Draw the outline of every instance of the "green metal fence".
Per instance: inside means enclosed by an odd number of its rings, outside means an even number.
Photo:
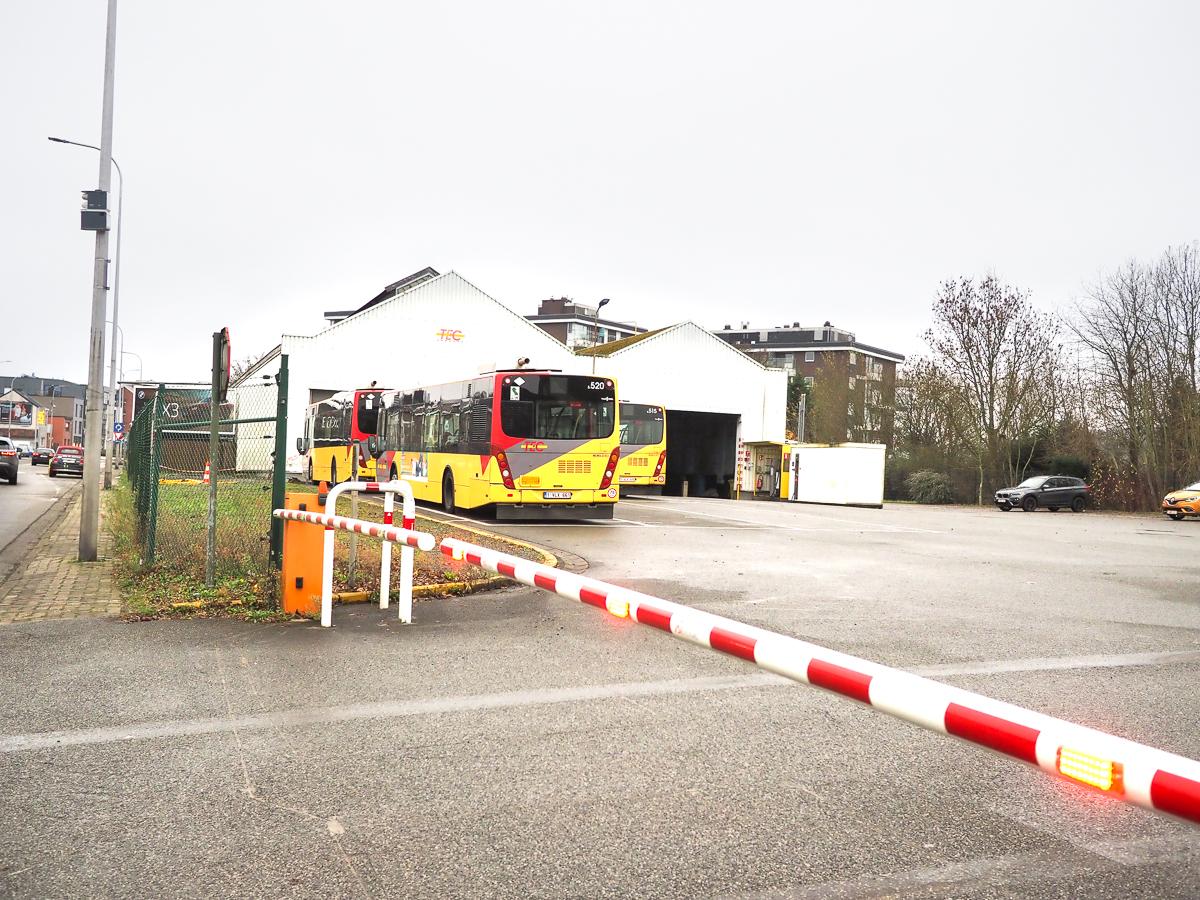
[[[235,576],[259,578],[270,593],[281,558],[282,531],[271,515],[271,509],[282,505],[285,475],[286,396],[287,360],[283,356],[279,375],[249,380],[230,388],[225,402],[219,405],[216,440],[212,434],[211,389],[163,384],[148,392],[127,436],[127,475],[134,497],[137,539],[142,565],[191,574],[199,579]],[[215,492],[212,544],[208,546],[210,491]]]

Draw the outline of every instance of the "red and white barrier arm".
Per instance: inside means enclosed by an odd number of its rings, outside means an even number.
[[[927,729],[966,740],[1122,799],[1126,802],[1200,823],[1200,762],[802,641],[618,586],[552,568],[452,538],[442,539],[440,552],[534,587],[600,608],[699,645],[726,653],[798,682],[830,690]]]
[[[427,551],[433,551],[437,545],[433,535],[396,526],[390,526],[365,520],[348,518],[331,514],[297,510],[277,509],[272,512],[278,518],[320,525],[333,530],[342,530],[379,538],[392,542]]]

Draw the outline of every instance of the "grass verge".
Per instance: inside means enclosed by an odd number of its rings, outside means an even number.
[[[110,491],[105,494],[107,525],[113,536],[114,573],[122,595],[124,617],[135,620],[169,617],[229,617],[252,621],[286,621],[293,618],[278,611],[279,576],[268,564],[270,512],[269,493],[262,491],[261,482],[218,484],[215,580],[211,587],[204,584],[207,488],[197,484],[161,484],[154,565],[144,564],[144,534],[139,527],[133,492],[124,478]],[[494,587],[506,581],[463,561],[453,561],[439,553],[415,552],[414,599],[463,594]],[[359,535],[352,565],[350,534],[335,532],[334,592],[366,591],[370,602],[378,602],[382,542]],[[416,528],[431,533],[437,541],[449,536],[539,562],[555,562],[540,551],[419,515]],[[382,522],[382,503],[360,497],[358,519]],[[393,549],[392,597],[396,597],[400,555],[398,547]],[[352,500],[347,495],[339,499],[337,514],[350,516]],[[288,491],[316,492],[308,485],[288,484]]]

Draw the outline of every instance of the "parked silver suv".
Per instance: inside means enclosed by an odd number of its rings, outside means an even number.
[[[995,503],[1002,512],[1019,506],[1024,512],[1033,512],[1042,506],[1052,512],[1068,507],[1074,512],[1082,512],[1090,502],[1089,486],[1081,479],[1067,476],[1037,476],[1024,480],[1018,487],[1001,489],[995,493]]]

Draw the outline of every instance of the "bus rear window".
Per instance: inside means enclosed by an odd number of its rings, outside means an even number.
[[[517,375],[500,378],[499,392],[501,397],[501,429],[511,438],[534,438],[544,440],[586,440],[610,437],[613,433],[615,417],[615,392],[611,382],[605,379],[563,375]]]
[[[378,423],[380,400],[380,394],[375,392],[358,393],[357,400],[356,421],[357,431],[364,435],[375,435],[378,431]]]
[[[664,416],[662,407],[622,402],[620,406],[621,422],[620,428],[621,436],[620,441],[622,445],[649,445],[661,442],[664,434]]]

